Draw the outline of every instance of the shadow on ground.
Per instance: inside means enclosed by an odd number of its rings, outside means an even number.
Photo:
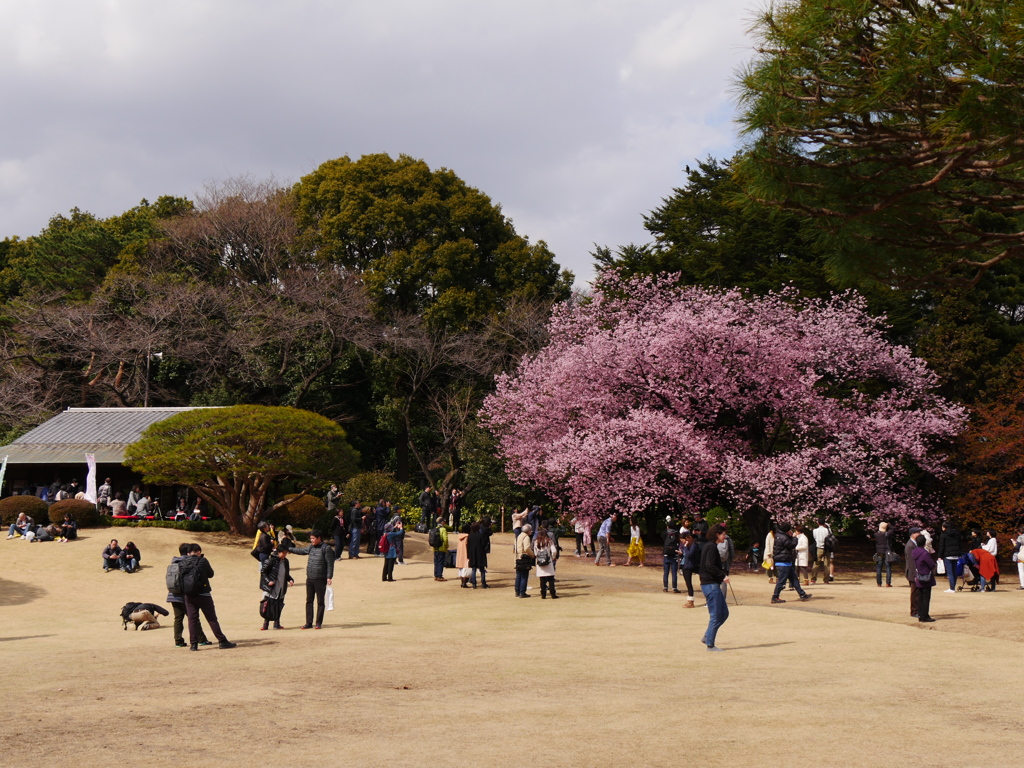
[[[16,582],[0,578],[0,606],[6,607],[26,604],[34,601],[46,595],[46,590],[33,584]]]

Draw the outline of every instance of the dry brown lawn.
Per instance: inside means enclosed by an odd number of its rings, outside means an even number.
[[[560,601],[540,601],[535,577],[528,603],[512,597],[511,536],[495,536],[490,590],[461,590],[456,579],[435,584],[423,536],[409,535],[406,566],[396,567],[396,583],[381,583],[379,558],[339,562],[335,576],[337,607],[320,631],[301,631],[305,558],[292,557],[297,582],[284,612],[285,631],[259,632],[257,568],[244,541],[161,529],[112,529],[110,536],[133,539],[141,548],[145,566],[138,574],[102,573],[99,557],[109,532],[87,529],[79,542],[34,544],[0,540],[0,658],[4,672],[4,765],[22,767],[146,765],[258,766],[681,766],[986,766],[1014,764],[1021,752],[1024,594],[1009,577],[995,594],[934,594],[931,627],[910,620],[906,585],[876,589],[872,574],[845,573],[834,585],[816,585],[811,602],[771,606],[765,576],[739,572],[734,580],[740,603],[718,636],[722,654],[708,654],[699,642],[708,617],[705,609],[683,610],[681,596],[661,592],[661,566],[601,568],[570,556],[560,561]],[[122,631],[118,611],[129,600],[164,603],[164,567],[185,535],[201,542],[216,572],[212,589],[222,625],[238,649],[174,649],[170,623],[153,632]]]

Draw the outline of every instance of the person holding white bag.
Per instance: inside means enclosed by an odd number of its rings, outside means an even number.
[[[310,532],[310,546],[290,550],[290,554],[309,556],[306,574],[306,619],[302,629],[321,629],[325,610],[325,600],[327,588],[332,584],[335,556],[332,547],[324,543],[322,531],[315,529]],[[316,621],[314,625],[313,606],[314,596],[317,602]]]
[[[1018,536],[1013,540],[1014,548],[1012,558],[1017,564],[1019,579],[1019,590],[1024,590],[1024,525],[1017,528]]]

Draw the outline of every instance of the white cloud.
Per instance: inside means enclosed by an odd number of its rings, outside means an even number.
[[[161,4],[124,0],[46,0],[0,5],[0,91],[6,95],[0,155],[0,235],[33,235],[53,214],[78,206],[105,217],[162,194],[191,194],[207,181],[243,174],[294,180],[329,158],[383,151],[423,157],[432,167],[447,166],[502,205],[523,235],[548,241],[562,264],[589,278],[591,243],[614,245],[646,240],[641,217],[682,181],[681,167],[708,154],[728,155],[736,143],[728,85],[733,72],[746,56],[747,0],[634,0],[480,2],[476,0],[297,0],[285,4],[263,0],[182,1]]]

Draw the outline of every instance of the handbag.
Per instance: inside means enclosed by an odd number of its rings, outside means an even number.
[[[889,564],[897,564],[901,562],[901,558],[897,553],[890,551],[885,554],[885,562]]]
[[[334,591],[332,586],[327,586],[325,592],[325,607],[326,611],[334,611]]]
[[[771,570],[774,566],[772,558],[768,558],[766,557],[763,561],[761,565],[762,569]]]
[[[261,601],[259,608],[259,616],[265,620],[269,620],[271,618],[270,603],[270,599],[265,599]]]
[[[936,562],[936,571],[937,575],[946,575],[945,558],[938,558]]]

